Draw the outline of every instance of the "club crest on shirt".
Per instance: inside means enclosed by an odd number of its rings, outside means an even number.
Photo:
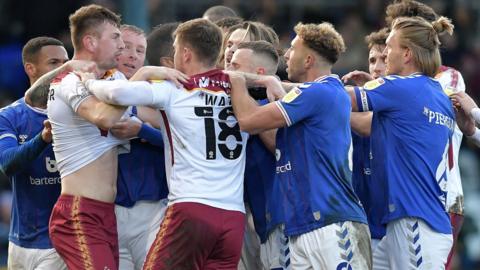
[[[366,90],[372,90],[376,88],[377,88],[385,83],[384,79],[381,78],[377,78],[379,79],[372,80],[366,83],[365,84],[363,88]]]
[[[296,88],[295,88],[285,95],[282,99],[283,102],[288,103],[289,103],[296,99],[302,92],[300,89]]]

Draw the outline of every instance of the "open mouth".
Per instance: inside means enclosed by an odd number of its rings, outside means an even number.
[[[137,66],[128,63],[124,63],[123,66],[124,66],[131,69],[135,69],[136,67]]]

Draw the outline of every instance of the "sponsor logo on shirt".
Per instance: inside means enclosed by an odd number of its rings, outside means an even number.
[[[275,152],[276,161],[279,161],[281,157],[281,151],[278,149],[276,149]]]
[[[46,157],[45,161],[46,163],[46,168],[48,172],[53,173],[57,172],[58,171],[57,164],[56,160],[52,159],[49,158],[51,157]]]
[[[302,92],[300,89],[296,88],[295,88],[285,95],[282,99],[283,102],[288,103],[289,103],[296,99]]]
[[[277,166],[276,168],[276,172],[277,174],[281,173],[285,173],[292,170],[291,164],[289,160],[285,165]]]
[[[284,173],[288,171],[291,171],[292,169],[290,161],[289,160],[286,164],[282,165],[276,167],[276,173]],[[281,156],[281,151],[278,149],[276,149],[275,152],[275,156],[277,163],[280,160]]]
[[[47,177],[35,178],[31,176],[30,177],[30,184],[33,185],[39,186],[44,185],[53,185],[60,184],[61,182],[61,178],[59,177]]]

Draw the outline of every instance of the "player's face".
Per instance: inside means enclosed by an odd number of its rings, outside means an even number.
[[[118,64],[117,68],[128,78],[132,77],[135,72],[141,67],[143,66],[145,60],[147,43],[145,37],[143,36],[128,30],[121,31],[121,36],[125,46],[121,54],[118,58]]]
[[[253,55],[253,51],[249,49],[239,49],[234,52],[234,53],[231,60],[231,64],[229,68],[227,70],[239,71],[249,73],[256,73],[255,67],[254,67],[252,59]]]
[[[302,82],[302,78],[305,72],[304,66],[304,62],[306,53],[306,49],[307,49],[303,43],[303,40],[297,36],[292,40],[291,45],[284,55],[287,65],[287,70],[289,80],[293,82]]]
[[[111,69],[117,67],[117,58],[121,55],[122,51],[125,46],[123,41],[121,37],[121,33],[119,29],[115,26],[110,23],[106,22],[99,27],[99,37],[97,37],[97,44],[95,54],[95,61],[100,69],[106,70]]]
[[[389,35],[386,41],[386,47],[384,52],[386,59],[386,72],[385,70],[386,75],[404,75],[402,73],[405,62],[404,60],[406,47],[401,46],[399,38],[400,33],[396,30],[392,30]]]
[[[37,58],[37,62],[34,64],[35,70],[34,78],[38,78],[44,74],[64,64],[68,60],[68,56],[67,52],[63,46],[48,45],[41,48]]]
[[[226,43],[226,46],[224,54],[225,62],[225,69],[229,69],[230,67],[231,60],[233,56],[233,54],[237,49],[238,45],[242,42],[246,42],[251,41],[247,31],[246,29],[237,29],[231,34]]]
[[[373,45],[369,52],[369,72],[375,79],[381,76],[385,76],[386,65],[385,61],[385,57],[384,53],[385,47],[384,45]]]

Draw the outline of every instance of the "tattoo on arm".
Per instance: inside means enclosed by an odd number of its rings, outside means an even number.
[[[30,105],[37,107],[45,107],[47,103],[47,99],[50,85],[51,81],[60,73],[64,71],[64,65],[57,68],[47,73],[42,76],[26,91],[25,96],[26,101],[31,103]]]

